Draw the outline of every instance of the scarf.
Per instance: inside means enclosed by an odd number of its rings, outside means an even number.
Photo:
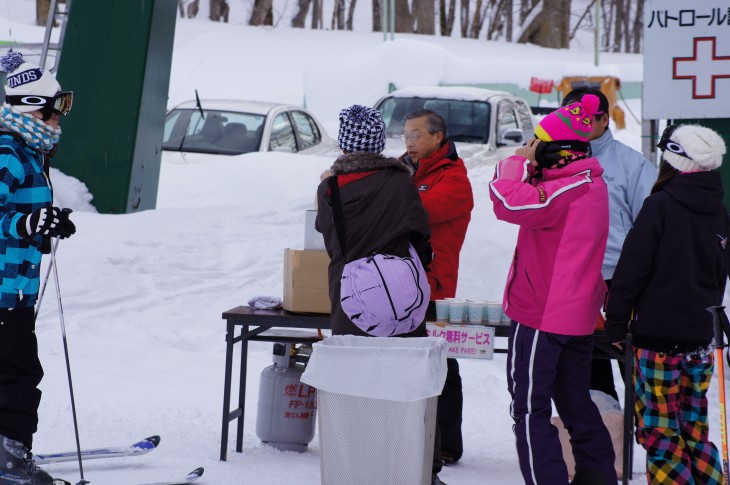
[[[11,105],[4,103],[0,109],[0,127],[4,128],[21,136],[24,142],[31,148],[42,153],[48,153],[59,140],[61,133],[60,128],[53,128],[37,118],[27,113],[22,113],[14,109]]]

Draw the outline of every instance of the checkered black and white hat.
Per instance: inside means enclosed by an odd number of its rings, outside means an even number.
[[[345,152],[368,152],[381,153],[385,146],[385,124],[379,111],[375,109],[360,105],[354,105],[350,107],[342,110],[339,115],[340,124],[338,137],[339,147]]]

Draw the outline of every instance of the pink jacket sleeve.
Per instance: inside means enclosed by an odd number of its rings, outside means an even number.
[[[490,196],[493,202],[494,212],[498,219],[518,225],[537,229],[553,227],[564,214],[566,209],[571,202],[585,193],[587,187],[582,187],[587,183],[591,183],[590,172],[586,172],[575,176],[560,178],[532,185],[528,181],[530,175],[534,169],[526,158],[514,155],[499,162],[495,171],[495,176],[490,185]]]

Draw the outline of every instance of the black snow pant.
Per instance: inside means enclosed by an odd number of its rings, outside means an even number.
[[[35,331],[35,320],[33,307],[23,309],[0,309],[0,434],[6,437],[21,441],[30,449],[32,445],[33,434],[37,431],[38,411],[42,392],[37,387],[43,378],[43,370],[38,355],[38,349]]]
[[[433,468],[433,473],[438,473],[441,469],[445,459],[449,462],[459,461],[463,453],[463,446],[461,426],[462,422],[463,402],[462,383],[457,359],[447,358],[447,376],[442,393],[438,399],[436,435]]]
[[[610,359],[593,358],[591,362],[591,376],[590,389],[600,391],[611,396],[615,399],[620,402],[615,386],[611,363]],[[618,362],[619,370],[623,381],[625,368],[623,362]],[[610,292],[611,284],[611,280],[604,280]]]

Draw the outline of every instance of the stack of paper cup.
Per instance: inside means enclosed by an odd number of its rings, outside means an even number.
[[[435,302],[436,312],[436,320],[439,322],[448,322],[450,318],[449,300],[438,300]]]
[[[485,301],[474,300],[468,302],[468,324],[479,324],[483,323],[484,319],[483,318],[486,305]]]
[[[453,324],[462,324],[464,320],[465,313],[467,310],[467,302],[460,300],[449,300],[449,322]]]
[[[495,324],[499,325],[502,315],[502,305],[498,302],[489,301],[486,303],[487,309],[487,319],[488,323],[495,325]]]

